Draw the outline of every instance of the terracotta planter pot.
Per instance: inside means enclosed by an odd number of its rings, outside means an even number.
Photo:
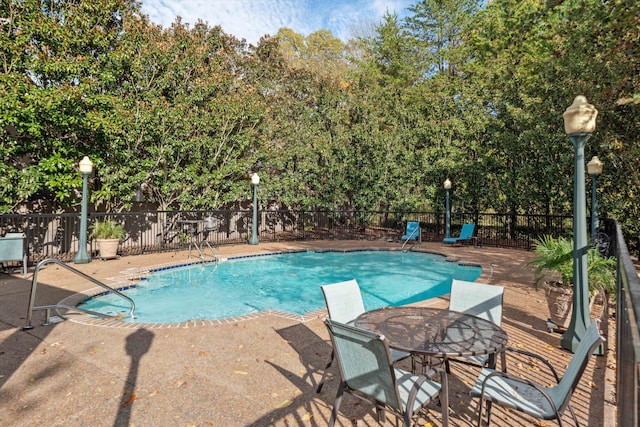
[[[571,289],[554,286],[546,286],[545,291],[551,321],[557,326],[565,329],[568,328],[571,318],[573,302],[573,290]]]
[[[545,288],[545,293],[551,322],[561,329],[567,329],[571,321],[573,302],[573,288],[560,287],[552,283],[547,282]],[[599,293],[589,296],[589,311],[591,312],[594,304]]]
[[[120,239],[97,239],[97,243],[99,251],[99,257],[102,259],[113,259],[117,258],[117,252],[119,247]]]

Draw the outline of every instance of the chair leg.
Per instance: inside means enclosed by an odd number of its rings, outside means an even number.
[[[441,387],[442,387],[439,398],[441,407],[442,419],[442,427],[448,427],[449,421],[449,386],[446,372],[441,375]]]
[[[478,416],[477,427],[481,427],[482,425],[482,412],[484,400],[482,396],[480,396],[479,403]]]
[[[481,397],[480,395],[480,400],[478,414],[478,427],[482,427],[482,420],[483,414],[482,415],[483,406],[484,402],[485,404],[485,400],[482,395]],[[487,423],[487,427],[490,425],[490,421],[491,409],[492,402],[489,400],[486,401]]]
[[[573,419],[576,426],[576,427],[580,427],[581,425],[578,421],[578,420],[575,413],[572,408],[571,405],[568,405],[568,409]],[[561,426],[560,415],[561,414],[558,414],[558,421],[560,424]]]
[[[333,349],[332,351],[329,362],[326,366],[323,373],[321,380],[318,385],[316,392],[316,393],[320,393],[326,380],[328,374],[328,370],[331,366],[333,362],[335,354]]]
[[[376,405],[375,408],[376,412],[377,420],[379,423],[384,423],[386,416],[385,411],[385,407],[381,405]]]
[[[425,373],[425,357],[427,356],[421,355],[412,354],[410,355],[411,359],[411,372],[416,375]],[[419,363],[421,368],[421,372],[419,374],[417,370],[416,359],[418,359],[417,363]]]
[[[328,427],[333,427],[336,421],[339,409],[343,395],[346,386],[342,381],[337,392],[335,401],[334,405],[329,422]]]
[[[491,401],[487,401],[487,426],[490,426],[490,422],[491,412],[492,403]]]

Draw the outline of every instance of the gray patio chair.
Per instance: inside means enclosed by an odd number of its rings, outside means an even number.
[[[416,375],[394,367],[391,359],[390,350],[384,337],[369,331],[327,319],[325,321],[334,347],[341,374],[341,380],[329,423],[329,427],[335,424],[344,392],[349,393],[372,403],[376,408],[379,423],[383,421],[385,408],[401,419],[405,427],[410,426],[413,418],[422,408],[439,396],[442,412],[442,426],[448,426],[448,386],[446,373],[441,369],[432,368],[425,375]],[[439,382],[432,379],[439,374]]]
[[[504,287],[500,286],[459,280],[453,279],[451,289],[449,305],[449,309],[473,315],[492,322],[499,326],[501,325],[503,301]],[[450,373],[449,361],[464,363],[484,367],[488,363],[489,355],[478,355],[461,358],[455,358],[449,359],[445,362],[447,373]],[[502,361],[504,367],[504,353]]]
[[[321,286],[330,319],[338,322],[352,325],[356,318],[366,311],[359,286],[355,279],[350,280]],[[332,350],[330,360],[326,366],[316,391],[320,393],[326,379],[326,377],[335,357],[335,351]],[[410,356],[410,353],[400,351],[391,349],[392,360],[395,362]]]
[[[523,412],[538,419],[545,420],[557,419],[558,425],[562,426],[561,417],[567,408],[571,414],[576,426],[579,426],[577,418],[570,405],[571,397],[588,363],[590,357],[599,345],[606,340],[599,334],[598,325],[599,321],[593,320],[578,346],[561,380],[552,365],[547,360],[536,354],[513,348],[508,348],[504,351],[519,353],[539,360],[548,367],[555,378],[557,385],[552,387],[543,386],[529,380],[511,375],[505,372],[484,368],[471,391],[471,396],[480,398],[478,421],[478,426],[481,426],[483,403],[487,400],[487,426],[490,422],[491,408],[492,403]]]

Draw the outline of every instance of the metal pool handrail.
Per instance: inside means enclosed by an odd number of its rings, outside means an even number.
[[[49,324],[49,310],[60,308],[71,310],[75,310],[103,318],[108,318],[113,316],[64,304],[57,304],[34,307],[38,281],[38,273],[41,267],[47,264],[55,263],[93,283],[125,299],[131,306],[130,310],[127,316],[134,317],[135,305],[133,300],[119,291],[114,289],[92,277],[72,267],[60,260],[53,258],[49,258],[41,261],[36,265],[32,281],[30,297],[27,315],[26,324],[22,329],[33,329],[32,318],[34,310],[47,310],[45,324]]]

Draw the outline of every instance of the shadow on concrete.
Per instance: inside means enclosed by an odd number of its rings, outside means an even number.
[[[333,381],[340,376],[336,365],[331,367],[331,374],[321,393],[316,393],[317,384],[331,355],[331,345],[303,324],[298,324],[288,327],[275,330],[297,353],[300,361],[304,367],[304,374],[295,373],[270,361],[264,361],[298,388],[301,392],[287,407],[274,409],[246,427],[259,427],[274,426],[274,420],[281,420],[286,417],[287,425],[306,426],[327,426],[329,418],[317,419],[316,414],[327,413],[326,408],[330,411],[333,406],[337,389],[337,381]],[[368,426],[362,419],[369,413],[373,416],[375,412],[373,406],[346,395],[341,409],[341,414],[351,420],[353,425],[359,420],[357,425]],[[305,418],[305,414],[314,414],[314,416],[309,415]]]
[[[31,278],[25,279],[20,276],[0,274],[0,389],[6,382],[33,352],[36,347],[49,335],[56,324],[44,327],[40,326],[45,312],[34,312],[34,329],[28,330],[22,330],[26,323],[31,283]],[[46,301],[41,297],[36,300],[36,305],[54,304],[75,293],[44,283],[38,283],[39,295],[47,295]]]
[[[320,337],[303,324],[297,324],[292,326],[275,330],[297,353],[300,361],[305,368],[306,372],[301,378],[308,386],[315,390],[326,365],[329,361],[332,349],[330,342],[326,341]]]
[[[135,392],[138,372],[140,364],[140,359],[149,351],[154,337],[153,333],[145,329],[138,329],[126,337],[126,351],[131,359],[129,371],[125,382],[121,400],[118,410],[114,425],[116,427],[127,427],[130,425],[131,413],[137,399]]]
[[[299,389],[301,393],[286,408],[278,408],[264,415],[246,427],[259,427],[274,426],[274,420],[285,420],[286,425],[305,426],[326,426],[328,422],[328,417],[334,405],[340,376],[337,363],[332,364],[326,383],[321,393],[316,392],[318,382],[331,355],[332,346],[302,323],[275,330],[297,352],[300,361],[304,367],[304,373],[296,373],[265,359],[265,362]],[[343,398],[343,402],[340,408],[340,416],[336,425],[379,426],[377,415],[374,405],[357,398],[347,393]],[[453,379],[458,389],[467,388],[460,379]],[[434,419],[440,419],[439,409],[430,408]],[[410,370],[411,361],[405,359],[403,369]],[[321,413],[328,414],[321,419],[316,419],[316,415]],[[387,420],[394,422],[395,416],[389,414]],[[305,417],[305,414],[314,414],[314,417]]]

